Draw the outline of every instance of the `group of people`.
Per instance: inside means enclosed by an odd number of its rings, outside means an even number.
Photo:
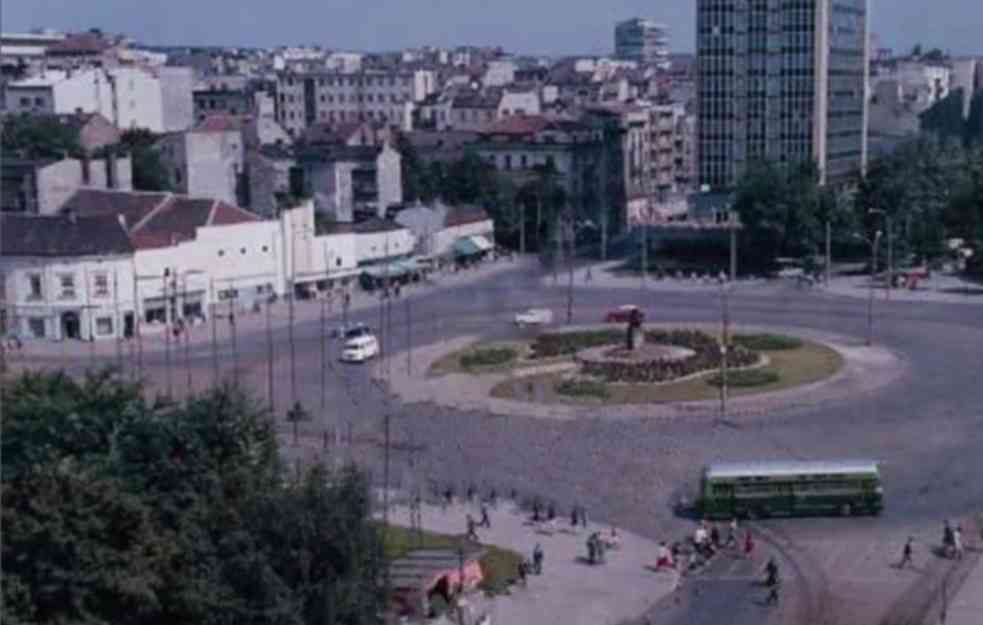
[[[527,578],[529,574],[542,575],[545,554],[541,544],[537,543],[533,549],[531,562],[524,559],[518,563],[518,573],[519,579],[524,587],[527,582]]]
[[[948,558],[962,559],[964,550],[961,525],[953,525],[946,519],[943,529],[943,547],[944,555]]]
[[[612,527],[609,534],[603,534],[598,531],[591,533],[586,542],[589,564],[603,564],[605,561],[605,552],[609,549],[616,549],[620,547],[621,543],[621,539],[617,532],[616,528]]]
[[[692,539],[694,550],[707,560],[721,549],[729,547],[737,548],[741,543],[739,536],[739,528],[737,519],[733,517],[728,526],[728,533],[726,539],[722,540],[721,534],[717,524],[703,521],[697,526]],[[754,541],[751,533],[748,529],[744,534],[743,549],[745,557],[750,557],[754,549]]]

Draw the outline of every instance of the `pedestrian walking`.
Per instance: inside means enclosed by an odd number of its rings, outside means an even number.
[[[776,578],[775,582],[772,586],[771,584],[768,595],[766,599],[766,605],[777,605],[779,602],[779,590],[781,586],[780,579]]]
[[[657,550],[656,569],[657,570],[664,568],[674,568],[675,564],[672,554],[664,541],[659,543]]]
[[[581,525],[585,530],[587,527],[587,516],[586,509],[583,505],[580,508],[580,513],[579,517]]]
[[[744,546],[744,557],[749,559],[752,555],[754,548],[754,541],[750,530],[748,530],[745,535]]]
[[[533,557],[534,573],[537,575],[541,575],[543,566],[544,556],[544,552],[542,548],[541,544],[537,543],[534,548],[533,553]]]
[[[520,582],[523,587],[527,587],[527,576],[528,572],[527,567],[527,563],[524,559],[518,563],[518,575]]]
[[[718,528],[715,523],[711,524],[710,535],[710,540],[712,545],[715,550],[720,548],[720,533]]]
[[[906,565],[913,564],[912,558],[913,546],[912,548],[913,538],[909,536],[903,548],[901,561],[899,563],[898,568],[901,569],[905,568]]]
[[[469,485],[466,492],[466,496],[467,500],[469,503],[473,502],[474,493],[474,489],[473,485]]]
[[[540,504],[537,498],[533,503],[533,521],[537,523],[541,521],[541,509]]]
[[[591,267],[588,267],[585,274],[585,281],[586,283],[590,283],[592,279]]]
[[[592,565],[596,563],[597,559],[597,543],[595,539],[595,535],[591,534],[588,538],[586,542],[588,553],[588,562]]]
[[[778,582],[778,567],[773,557],[769,559],[765,567],[766,578],[765,576],[765,584],[770,587],[776,585]]]
[[[479,538],[476,532],[476,524],[473,517],[469,513],[466,517],[466,521],[467,531],[466,538],[471,541],[478,542]]]
[[[728,536],[726,544],[728,546],[738,546],[738,522],[735,516],[730,522]]]
[[[953,548],[955,559],[961,560],[963,556],[963,550],[962,531],[961,526],[957,525],[953,531]]]
[[[578,523],[578,508],[575,504],[571,509],[571,513],[570,518],[572,527],[576,528]]]
[[[554,504],[550,502],[547,508],[547,520],[553,522],[556,518],[556,510]]]
[[[444,492],[444,496],[445,508],[453,504],[453,498],[454,492],[452,486],[448,486]]]
[[[949,521],[945,520],[944,522],[942,543],[943,545],[943,552],[946,558],[951,557],[954,551],[954,531]]]
[[[490,504],[493,508],[497,508],[497,490],[494,488],[492,488],[489,496],[489,500]]]
[[[482,527],[490,529],[491,526],[488,509],[486,505],[482,505],[480,510],[481,516],[480,524]]]

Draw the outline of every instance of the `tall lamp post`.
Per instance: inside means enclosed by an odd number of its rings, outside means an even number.
[[[889,300],[893,286],[894,279],[893,272],[893,235],[892,222],[891,218],[884,210],[872,208],[867,211],[868,215],[879,214],[884,218],[888,242],[888,256],[887,285],[886,296]]]
[[[868,243],[871,249],[871,265],[869,281],[869,292],[867,312],[867,330],[866,345],[871,346],[873,342],[873,307],[877,257],[877,248],[883,231],[878,230],[872,239],[862,235],[856,234],[855,237]]]

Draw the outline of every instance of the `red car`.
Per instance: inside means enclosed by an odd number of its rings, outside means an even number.
[[[634,305],[623,305],[606,313],[605,318],[605,323],[628,323],[630,320],[632,312],[637,310],[639,313],[642,321],[644,321],[645,316],[644,311],[640,310],[638,306]]]

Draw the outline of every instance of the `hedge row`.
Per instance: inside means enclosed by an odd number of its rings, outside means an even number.
[[[609,391],[603,383],[589,380],[565,380],[556,385],[555,389],[558,394],[576,397],[595,397],[601,399],[606,399],[610,397]]]
[[[517,357],[517,351],[511,348],[504,347],[502,348],[488,348],[478,349],[467,353],[461,356],[460,361],[462,367],[469,368],[483,366],[494,366],[504,364],[510,362]]]
[[[727,385],[730,387],[751,387],[762,386],[773,383],[778,382],[781,376],[774,370],[760,369],[752,369],[729,371],[727,378]],[[717,373],[707,379],[707,383],[718,388],[722,385],[722,379],[721,374]]]
[[[733,344],[738,345],[751,350],[764,351],[776,351],[797,349],[803,345],[803,341],[799,338],[782,335],[768,334],[739,334],[732,337]]]
[[[624,330],[606,329],[601,330],[552,333],[539,335],[532,346],[533,358],[549,358],[559,356],[572,355],[581,350],[613,343],[624,343],[626,334]]]
[[[656,330],[646,332],[646,340],[655,343],[676,345],[694,350],[694,354],[684,359],[671,361],[659,359],[634,363],[605,362],[601,363],[592,362],[584,363],[581,369],[582,373],[610,382],[648,383],[669,381],[699,372],[717,368],[720,364],[720,345],[715,338],[703,332],[691,330]],[[758,360],[758,354],[739,346],[733,346],[728,356],[728,365],[736,368],[750,366]]]

